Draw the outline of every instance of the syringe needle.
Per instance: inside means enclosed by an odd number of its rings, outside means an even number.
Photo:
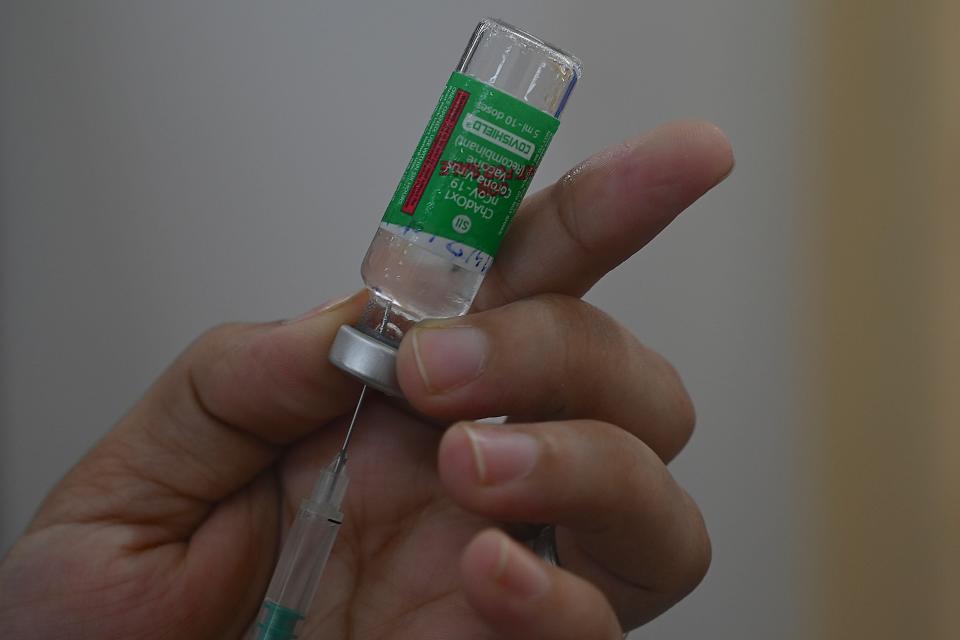
[[[343,443],[340,450],[339,457],[341,463],[345,462],[346,456],[347,448],[368,388],[368,386],[364,385],[360,394],[355,408]],[[392,308],[392,300],[386,306],[382,317],[377,329],[378,333],[382,335],[389,321],[389,315]]]
[[[355,408],[343,443],[340,452],[343,457],[346,458],[346,451],[355,425],[368,388],[365,384],[360,394]]]

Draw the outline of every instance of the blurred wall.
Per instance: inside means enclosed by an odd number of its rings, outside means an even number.
[[[850,0],[840,3],[819,0],[810,14],[816,27],[807,49],[812,92],[807,174],[811,183],[804,263],[809,266],[810,355],[807,359],[812,393],[809,440],[816,455],[809,467],[815,497],[816,558],[811,597],[818,638],[842,640],[849,638],[951,640],[960,636],[960,382],[960,183],[956,180],[960,161],[960,41],[956,36],[960,7],[956,0]]]
[[[217,321],[287,317],[359,285],[359,262],[441,87],[479,16],[498,15],[573,51],[584,60],[585,74],[537,180],[542,186],[587,154],[671,118],[698,117],[714,120],[731,136],[739,163],[733,177],[588,295],[676,363],[698,404],[699,432],[672,469],[703,507],[714,541],[714,565],[701,589],[635,637],[677,638],[794,638],[802,607],[797,586],[803,546],[799,530],[795,408],[793,243],[797,129],[796,10],[791,0],[491,1],[481,5],[422,0],[401,3],[61,1],[8,1],[0,5],[0,479],[0,552],[8,547],[52,483],[131,405],[168,361],[196,334]]]

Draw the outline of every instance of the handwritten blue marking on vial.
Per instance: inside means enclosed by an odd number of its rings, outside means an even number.
[[[448,252],[455,257],[458,258],[462,257],[464,255],[464,251],[459,243],[451,242],[447,243],[446,247]]]

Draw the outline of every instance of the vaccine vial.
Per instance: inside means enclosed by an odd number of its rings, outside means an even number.
[[[559,124],[559,118],[581,74],[580,60],[502,21],[487,18],[478,24],[434,111],[388,207],[363,261],[362,276],[371,296],[361,319],[354,327],[342,326],[331,350],[331,362],[385,393],[401,396],[394,372],[396,349],[405,332],[419,320],[460,316],[468,311],[542,157]]]

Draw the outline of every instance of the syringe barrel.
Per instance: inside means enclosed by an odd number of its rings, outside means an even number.
[[[362,265],[362,276],[372,296],[357,330],[394,348],[411,325],[425,318],[455,317],[468,312],[535,171],[558,126],[560,116],[582,72],[578,59],[531,35],[496,19],[484,19],[477,26],[441,97],[373,239]],[[372,365],[374,348],[355,335],[345,335],[333,363],[386,393],[401,394],[383,372],[391,368]]]
[[[348,477],[339,456],[321,474],[312,496],[302,502],[284,543],[265,597],[263,606],[248,637],[252,640],[289,640],[296,637],[296,631],[314,599],[343,519],[340,507],[348,482]]]

